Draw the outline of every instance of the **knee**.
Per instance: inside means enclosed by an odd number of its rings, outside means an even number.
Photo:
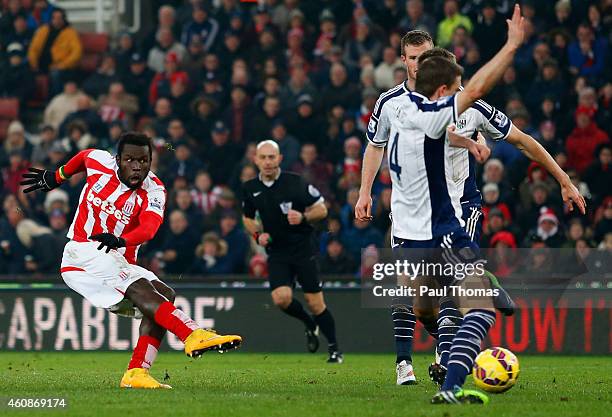
[[[291,304],[292,298],[290,295],[286,294],[273,294],[272,297],[274,304],[281,309],[285,309]]]
[[[171,302],[174,303],[176,297],[176,293],[172,288],[168,287],[167,287],[162,291],[161,290],[161,294]]]
[[[308,307],[312,314],[317,315],[321,314],[326,308],[326,306],[323,300],[321,299],[306,299],[306,300]]]

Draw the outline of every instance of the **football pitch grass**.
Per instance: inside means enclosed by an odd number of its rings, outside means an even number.
[[[174,390],[127,390],[118,388],[119,381],[129,359],[130,352],[35,353],[0,352],[0,396],[4,403],[10,398],[67,398],[67,409],[34,409],[10,411],[4,404],[0,408],[0,415],[41,416],[57,415],[76,416],[165,416],[169,417],[230,416],[314,416],[416,416],[460,417],[465,416],[527,417],[532,416],[577,416],[584,417],[609,415],[612,407],[612,360],[608,357],[550,356],[519,356],[521,373],[516,386],[504,394],[491,394],[489,405],[434,406],[428,403],[437,388],[427,379],[427,368],[432,355],[417,355],[414,362],[419,384],[414,386],[395,386],[394,356],[388,355],[346,354],[344,364],[326,364],[323,354],[258,354],[232,351],[223,355],[208,353],[198,360],[192,360],[179,353],[161,352],[152,371],[153,376],[172,385]],[[470,376],[466,387],[474,387]]]

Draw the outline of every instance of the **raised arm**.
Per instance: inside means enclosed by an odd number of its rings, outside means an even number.
[[[505,44],[495,56],[481,68],[477,71],[463,91],[458,93],[456,105],[457,107],[457,114],[461,114],[470,107],[477,100],[486,95],[502,76],[505,71],[512,61],[516,52],[523,42],[524,36],[524,19],[521,15],[520,7],[517,3],[511,20],[507,20],[508,28],[508,38]]]
[[[31,186],[23,190],[25,194],[33,191],[40,190],[47,192],[60,186],[66,180],[76,173],[85,171],[85,161],[92,149],[87,149],[80,152],[72,158],[64,165],[54,171],[50,170],[46,170],[30,167],[28,173],[23,174],[23,180],[19,185]]]

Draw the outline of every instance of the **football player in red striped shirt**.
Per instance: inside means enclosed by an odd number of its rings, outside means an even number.
[[[185,345],[185,354],[196,358],[209,350],[223,351],[239,347],[243,339],[235,335],[221,335],[202,329],[189,317],[173,305],[175,293],[152,272],[136,265],[137,252],[141,244],[153,238],[163,221],[166,193],[163,183],[150,171],[152,152],[151,139],[140,133],[126,132],[118,140],[118,154],[114,157],[106,151],[91,149],[83,150],[56,171],[30,168],[21,185],[27,185],[25,193],[40,190],[47,192],[58,187],[73,175],[80,172],[86,172],[86,183],[80,195],[79,204],[67,237],[71,239],[64,248],[61,270],[62,277],[66,284],[97,307],[104,308],[114,313],[138,318],[142,317],[140,335],[131,360],[119,386],[126,388],[171,388],[154,380],[149,371],[166,331],[173,332]]]

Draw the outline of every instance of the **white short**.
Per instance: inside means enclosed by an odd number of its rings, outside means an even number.
[[[152,281],[159,279],[155,274],[139,266],[128,263],[124,256],[115,250],[105,253],[106,248],[98,251],[99,242],[83,242],[69,241],[64,249],[61,267],[61,274],[64,281],[68,286],[88,300],[92,305],[102,308],[110,308],[121,302],[128,287],[134,282],[142,278]]]

